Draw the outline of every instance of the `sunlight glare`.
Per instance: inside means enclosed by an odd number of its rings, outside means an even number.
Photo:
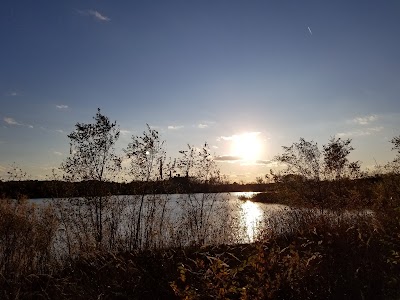
[[[259,226],[258,226],[262,219],[263,213],[262,209],[258,206],[260,205],[250,201],[246,201],[242,204],[244,223],[246,227],[247,236],[248,236],[250,242],[254,242],[258,229]]]
[[[234,136],[232,146],[232,155],[237,156],[246,161],[253,161],[258,160],[261,152],[261,143],[258,136],[260,132],[253,132],[249,133],[245,133],[238,135]]]

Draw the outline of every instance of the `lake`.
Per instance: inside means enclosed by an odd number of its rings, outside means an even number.
[[[239,196],[249,198],[256,193],[250,192],[235,192],[231,193],[152,195],[145,195],[141,213],[139,214],[141,199],[141,195],[113,196],[107,202],[106,213],[102,216],[105,227],[113,230],[121,238],[128,239],[132,231],[139,231],[142,240],[142,244],[154,247],[165,246],[185,246],[198,243],[214,244],[229,243],[246,243],[255,241],[271,217],[288,208],[282,205],[257,203],[246,200],[240,200]],[[54,205],[63,221],[60,226],[58,243],[68,239],[74,238],[82,239],[85,234],[78,232],[83,230],[90,231],[96,226],[95,213],[92,209],[84,208],[70,202],[79,202],[79,198],[73,199],[30,199],[32,203]],[[136,221],[141,214],[140,222]],[[86,238],[91,238],[88,234]]]
[[[99,216],[99,207],[93,198],[90,203],[81,198],[61,199],[31,199],[33,203],[53,205],[58,213],[61,221],[55,243],[57,250],[61,252],[66,249],[86,247],[86,244],[94,244],[100,231],[103,242],[111,248],[132,249],[140,248],[145,249],[210,244],[228,244],[253,242],[272,232],[280,234],[292,231],[309,217],[321,213],[317,210],[293,209],[285,205],[275,204],[265,204],[239,199],[239,197],[250,198],[256,193],[250,192],[234,192],[232,193],[213,193],[158,195],[147,195],[143,197],[139,195],[113,196],[102,202],[102,212]],[[332,212],[325,212],[333,221],[340,216]],[[351,218],[356,212],[346,212],[339,217]]]

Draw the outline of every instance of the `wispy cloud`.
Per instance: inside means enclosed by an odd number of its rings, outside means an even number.
[[[204,129],[209,127],[209,125],[200,123],[199,125],[198,123],[197,127],[200,129]]]
[[[105,15],[96,10],[90,9],[88,10],[78,10],[78,13],[85,16],[91,16],[95,19],[102,22],[109,22],[111,19]]]
[[[63,154],[62,153],[58,151],[54,151],[53,154],[58,156],[62,156]]]
[[[240,163],[240,165],[245,166],[269,166],[274,165],[275,162],[271,160],[264,160],[246,161],[241,158],[242,157],[226,155],[220,155],[222,156],[218,156],[214,157],[214,160],[218,162],[235,163]]]
[[[131,131],[127,130],[125,130],[121,129],[120,131],[121,135],[125,136],[131,134]]]
[[[12,91],[7,93],[6,92],[5,96],[14,97],[21,95],[16,91]]]
[[[240,164],[242,166],[270,166],[270,167],[275,165],[276,164],[272,161],[268,160],[258,160],[254,161],[241,161]]]
[[[215,125],[217,123],[213,121],[204,120],[201,120],[200,122],[192,126],[199,129],[204,129],[209,128]]]
[[[98,20],[100,21],[104,21],[106,22],[110,21],[110,18],[106,16],[95,10],[90,10],[87,12]]]
[[[307,27],[310,34],[310,35],[314,35],[313,34],[310,27],[309,26]]]
[[[65,134],[66,132],[65,130],[59,129],[51,129],[41,126],[37,128],[39,128],[39,129],[44,131],[45,132],[52,133],[56,133]]]
[[[9,117],[4,117],[3,120],[6,124],[13,126],[25,126],[29,128],[34,128],[34,126],[32,125],[21,123],[17,121],[13,118]]]
[[[352,122],[361,125],[367,125],[371,123],[372,122],[376,121],[379,118],[375,115],[368,115],[370,116],[358,117],[353,119]]]
[[[21,96],[20,92],[13,90],[15,91],[11,91],[3,93],[4,96],[8,97],[12,97]]]
[[[64,110],[62,109],[67,109],[70,107],[68,105],[60,104],[61,105],[56,105],[56,108],[59,109]]]
[[[180,126],[170,125],[168,126],[168,130],[178,130],[184,128],[184,126]]]
[[[368,136],[378,132],[380,132],[385,128],[381,126],[379,127],[377,127],[367,128],[363,130],[357,130],[345,132],[341,132],[336,135],[339,137],[355,137]]]
[[[274,163],[274,161],[270,160],[256,160],[256,162],[254,163],[261,165],[270,165]]]
[[[9,125],[17,125],[21,126],[24,125],[18,122],[13,118],[10,117],[6,117],[2,120],[5,120],[3,121]]]
[[[226,141],[230,141],[239,139],[240,137],[244,135],[253,136],[257,136],[262,133],[260,132],[247,132],[239,135],[235,135],[237,134],[230,136],[222,136],[218,138],[217,137],[217,141],[225,140]]]
[[[236,162],[241,160],[241,158],[237,156],[223,155],[214,157],[215,162],[216,161],[225,162]]]

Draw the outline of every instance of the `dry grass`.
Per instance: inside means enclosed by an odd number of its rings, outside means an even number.
[[[248,244],[214,245],[204,246],[204,237],[223,236],[229,231],[219,226],[212,232],[211,221],[196,208],[197,201],[186,203],[184,218],[175,225],[166,217],[172,213],[165,205],[155,205],[151,203],[142,218],[144,248],[129,250],[129,233],[118,230],[126,213],[137,221],[136,210],[126,210],[126,203],[115,203],[104,215],[104,245],[98,245],[95,241],[96,232],[90,219],[85,219],[85,215],[74,212],[73,206],[67,204],[36,206],[25,200],[0,200],[0,299],[30,299],[34,298],[55,299],[400,299],[400,215],[398,199],[394,193],[399,185],[391,178],[389,182],[379,182],[373,192],[377,195],[375,212],[360,213],[340,211],[289,209],[269,219],[257,242]],[[60,256],[60,242],[64,242],[68,249]],[[220,221],[225,223],[227,227],[233,225],[220,213]],[[154,232],[164,232],[159,241]],[[60,229],[64,230],[63,239],[60,241]],[[390,205],[386,205],[384,201],[389,195]],[[179,238],[184,238],[187,242],[183,245]]]
[[[334,223],[328,222],[323,218],[317,217],[304,224],[295,231],[284,235],[267,235],[263,241],[254,244],[230,246],[200,250],[196,252],[178,267],[179,277],[171,285],[180,299],[398,299],[400,290],[399,279],[400,270],[398,255],[400,247],[398,234],[388,233],[395,229],[396,223],[384,218],[385,224],[372,223],[367,219],[342,219]]]
[[[55,262],[52,255],[53,240],[55,236],[57,228],[57,219],[51,207],[42,207],[36,206],[23,199],[19,200],[12,200],[4,199],[0,201],[0,272],[1,276],[0,281],[2,286],[12,286],[19,283],[22,279],[33,274],[49,274],[54,268]]]

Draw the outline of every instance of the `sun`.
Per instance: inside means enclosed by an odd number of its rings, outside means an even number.
[[[232,155],[239,157],[243,160],[248,161],[255,161],[260,159],[261,149],[261,143],[259,137],[259,132],[251,132],[249,133],[245,133],[238,135],[233,136],[232,143]]]

